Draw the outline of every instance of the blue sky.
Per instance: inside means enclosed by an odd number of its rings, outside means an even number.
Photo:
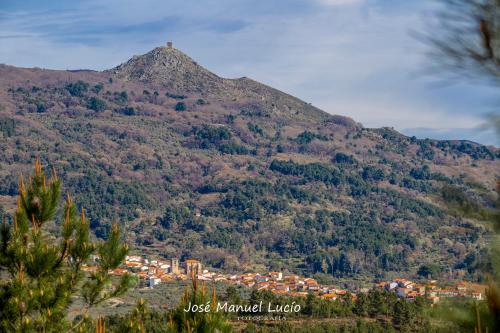
[[[99,70],[113,67],[136,54],[141,54],[169,40],[201,64],[219,75],[232,78],[247,76],[292,94],[331,113],[349,116],[369,127],[391,126],[405,133],[438,138],[458,138],[499,145],[494,133],[477,129],[484,121],[484,115],[496,111],[498,95],[493,88],[479,84],[443,82],[439,75],[432,77],[424,73],[428,67],[425,46],[412,36],[427,24],[434,5],[432,0],[222,0],[106,0],[70,1],[2,0],[0,4],[0,62],[17,66],[62,69],[90,68]]]

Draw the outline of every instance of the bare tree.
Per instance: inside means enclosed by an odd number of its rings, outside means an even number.
[[[458,75],[467,79],[480,80],[496,86],[500,86],[500,0],[438,0],[439,7],[436,23],[428,25],[425,40],[431,44],[431,57],[435,70],[439,71],[444,69],[454,76]],[[492,264],[493,271],[489,279],[486,297],[489,311],[488,315],[494,331],[500,331],[500,222],[499,201],[492,220],[497,230],[490,244],[492,255]],[[498,135],[500,131],[500,113],[498,111],[488,116],[488,126],[495,129]],[[481,331],[478,308],[474,308],[477,315],[475,331]],[[498,199],[500,197],[500,180],[497,184]]]
[[[500,85],[500,0],[438,0],[437,20],[428,26],[424,39],[431,44],[431,55],[435,69],[444,69],[454,75],[458,74],[467,78],[485,80],[495,85]]]
[[[495,86],[500,86],[500,0],[437,0],[437,15],[430,17],[437,20],[429,22],[423,36],[424,41],[430,45],[431,73],[441,73],[446,72],[454,79],[459,78],[486,83]],[[500,139],[500,114],[498,110],[486,116],[485,128],[491,128],[495,130],[498,138]]]

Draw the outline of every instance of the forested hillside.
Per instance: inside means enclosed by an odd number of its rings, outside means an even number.
[[[0,207],[9,214],[14,206],[19,174],[28,172],[34,157],[39,156],[44,164],[57,170],[66,188],[87,211],[96,237],[106,237],[112,221],[120,221],[136,250],[155,252],[166,256],[197,257],[213,267],[234,270],[269,268],[300,271],[304,274],[320,273],[337,279],[356,276],[371,278],[394,274],[415,274],[422,265],[433,264],[443,273],[472,278],[485,259],[484,243],[489,231],[485,225],[476,222],[496,201],[495,186],[500,168],[498,149],[464,141],[421,140],[404,136],[390,128],[368,129],[347,117],[330,115],[296,98],[246,78],[224,79],[206,70],[175,48],[161,47],[108,71],[59,71],[17,68],[0,64]],[[443,196],[454,203],[479,202],[481,209],[472,208],[468,218],[463,218],[444,203]]]

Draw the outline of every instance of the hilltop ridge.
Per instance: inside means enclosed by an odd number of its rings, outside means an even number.
[[[264,112],[291,116],[296,118],[305,117],[320,120],[332,119],[329,114],[294,97],[246,77],[234,79],[222,78],[203,67],[186,54],[172,46],[160,46],[142,55],[135,56],[114,68],[104,71],[121,80],[136,82],[140,82],[152,88],[161,88],[178,93],[192,93],[218,100],[229,100],[235,102],[243,102],[247,100],[259,101]],[[360,126],[346,117],[341,117],[343,122],[352,126]]]

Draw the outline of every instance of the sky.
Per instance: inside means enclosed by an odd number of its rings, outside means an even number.
[[[486,114],[497,112],[498,94],[494,88],[481,83],[452,82],[439,73],[429,74],[428,46],[415,37],[427,28],[435,9],[435,0],[144,0],[94,0],[76,1],[0,0],[0,63],[24,67],[37,67],[55,69],[108,69],[125,61],[133,55],[142,54],[169,41],[203,66],[223,77],[234,78],[246,76],[296,96],[330,113],[348,116],[368,127],[390,126],[408,135],[441,139],[464,139],[500,146],[498,138],[493,131],[482,129]]]

